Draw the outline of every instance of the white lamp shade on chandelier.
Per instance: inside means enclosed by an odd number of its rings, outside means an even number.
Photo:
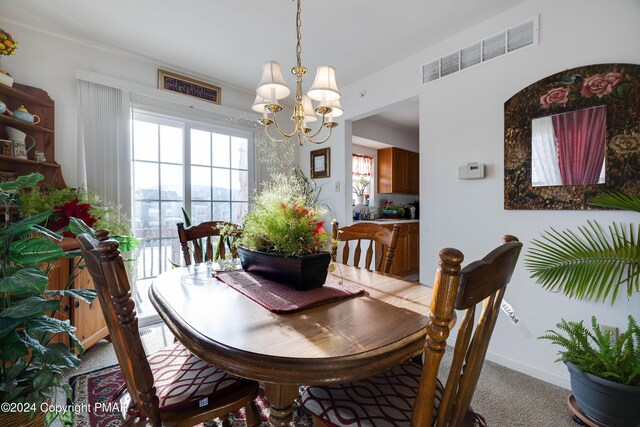
[[[269,102],[260,96],[256,95],[254,102],[252,106],[252,110],[256,112],[261,114],[266,111],[265,108],[270,102]]]
[[[284,80],[279,63],[275,61],[268,61],[263,64],[263,70],[261,79],[256,90],[257,95],[266,100],[273,101],[285,98],[290,94],[290,90]]]
[[[341,105],[339,100],[333,100],[335,101],[323,102],[322,101],[321,105],[332,108],[332,109],[331,113],[329,113],[331,117],[335,118],[340,116],[344,114],[344,111]]]
[[[326,105],[323,103],[338,100],[340,97],[340,92],[338,91],[335,74],[335,68],[330,65],[320,65],[318,68],[314,82],[307,94],[311,99],[321,102],[321,105]]]
[[[302,102],[304,113],[305,122],[308,123],[317,121],[317,118],[314,112],[312,104],[312,101],[310,97],[306,95],[304,95],[302,101]]]
[[[262,112],[262,117],[257,121],[264,125],[266,135],[274,142],[283,142],[295,137],[301,146],[307,141],[316,144],[324,143],[331,137],[332,129],[339,124],[333,119],[345,113],[339,103],[340,93],[336,84],[335,68],[330,65],[322,65],[318,67],[314,82],[307,94],[303,94],[302,88],[303,78],[307,73],[307,69],[301,65],[301,0],[296,0],[297,9],[296,20],[296,64],[291,71],[296,76],[295,91],[295,96],[292,119],[294,128],[290,131],[284,130],[278,122],[278,114],[283,108],[277,101],[286,98],[291,92],[284,80],[279,62],[269,61],[263,64],[261,80],[258,84],[252,109],[258,113]],[[310,129],[307,125],[318,120],[322,120],[315,131]],[[275,129],[277,136],[272,135],[268,129]],[[316,102],[316,108],[313,107],[312,100]],[[328,129],[322,135],[323,129]]]

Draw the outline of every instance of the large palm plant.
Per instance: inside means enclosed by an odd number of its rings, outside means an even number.
[[[532,273],[532,277],[546,289],[554,291],[559,291],[572,298],[592,300],[598,300],[615,302],[621,287],[625,289],[628,296],[640,290],[640,229],[634,224],[626,225],[614,222],[606,229],[594,221],[589,221],[587,226],[580,226],[576,232],[569,230],[558,231],[553,229],[544,232],[541,239],[535,239],[525,258],[525,266]],[[620,193],[605,193],[595,197],[590,203],[598,206],[640,212],[640,197],[627,195]]]

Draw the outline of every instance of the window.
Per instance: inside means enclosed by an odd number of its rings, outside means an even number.
[[[251,134],[229,129],[164,116],[134,109],[132,122],[133,168],[133,216],[134,232],[143,244],[138,263],[137,280],[152,278],[176,264],[182,264],[182,256],[178,239],[176,224],[183,221],[182,207],[186,210],[194,224],[210,220],[223,220],[239,223],[247,212],[249,195],[253,187],[253,171],[248,167],[253,156],[253,140]]]
[[[372,184],[374,167],[373,162],[373,156],[355,153],[352,153],[352,193],[353,205],[357,204],[358,196],[356,193],[355,188],[359,191],[364,190],[364,194],[371,197],[371,199],[365,198],[364,204],[373,203]],[[362,184],[368,180],[368,184],[363,187]]]

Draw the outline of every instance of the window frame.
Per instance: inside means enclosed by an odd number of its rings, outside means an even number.
[[[248,198],[247,202],[250,207],[256,186],[257,173],[255,151],[255,130],[239,126],[228,125],[217,120],[206,120],[201,117],[196,119],[188,118],[178,112],[170,114],[166,111],[144,104],[132,103],[130,112],[131,118],[131,164],[132,184],[130,193],[133,219],[136,211],[136,203],[147,199],[137,200],[135,193],[135,162],[145,162],[157,165],[167,164],[176,165],[181,165],[183,169],[183,200],[162,199],[161,188],[158,189],[159,193],[157,199],[148,199],[148,201],[157,202],[161,207],[163,202],[184,203],[183,207],[189,216],[192,217],[191,207],[193,199],[191,193],[191,131],[196,130],[227,135],[231,138],[235,137],[247,139],[247,150]],[[182,163],[165,162],[161,160],[161,155],[159,151],[157,161],[135,159],[134,121],[141,119],[159,125],[182,126],[183,145],[182,150]],[[230,191],[229,199],[224,201],[230,203],[230,218],[233,211],[233,197]],[[171,237],[163,237],[163,233],[159,233],[157,240],[160,241],[174,239]],[[143,280],[158,277],[151,271],[151,275],[139,278]],[[159,227],[162,227],[162,213],[159,212]],[[228,170],[233,171],[238,169],[229,164]],[[161,263],[158,269],[158,275],[163,271]],[[159,166],[158,175],[160,179],[161,170]],[[203,202],[212,203],[213,200],[207,200]]]

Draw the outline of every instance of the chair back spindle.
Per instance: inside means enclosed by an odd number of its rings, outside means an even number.
[[[522,245],[514,236],[506,235],[503,239],[503,244],[492,251],[481,260],[473,262],[461,269],[463,254],[456,249],[446,248],[440,252],[440,260],[434,284],[434,297],[431,304],[431,310],[424,353],[424,363],[422,376],[412,415],[412,425],[423,427],[435,425],[440,426],[462,426],[478,381],[506,287],[512,276]],[[455,310],[464,310],[455,343],[452,361],[437,414],[437,423],[433,424],[434,410],[433,405],[418,402],[430,402],[434,400],[438,371],[445,349],[451,323],[455,317]],[[477,325],[475,321],[477,308],[481,304],[480,315]]]
[[[391,268],[401,228],[400,224],[394,224],[393,229],[390,230],[378,224],[370,223],[358,223],[351,226],[340,228],[337,222],[333,223],[332,238],[344,243],[342,250],[341,263],[347,265],[351,249],[350,242],[354,242],[355,246],[353,253],[353,265],[359,269],[363,248],[363,241],[367,241],[363,267],[368,270],[371,270],[372,261],[375,271],[389,273]],[[332,252],[332,260],[337,262],[337,247],[333,245]]]
[[[85,234],[77,236],[85,262],[94,282],[97,293],[120,366],[133,403],[144,416],[155,426],[162,425],[159,410],[159,402],[154,385],[154,379],[140,336],[134,302],[131,297],[130,286],[122,258],[118,249],[118,242],[109,239],[108,231],[101,230],[95,233],[98,241]]]
[[[213,237],[217,237],[221,240],[220,233],[220,226],[231,224],[224,221],[207,221],[197,225],[185,228],[184,223],[177,223],[177,230],[185,265],[187,266],[193,263],[200,263],[206,260],[213,260],[215,251]],[[224,259],[226,255],[226,248],[224,242],[220,242],[219,246],[220,250],[220,257]],[[234,247],[231,254],[235,257]],[[201,246],[204,240],[204,250]],[[203,251],[206,256],[203,256]]]

